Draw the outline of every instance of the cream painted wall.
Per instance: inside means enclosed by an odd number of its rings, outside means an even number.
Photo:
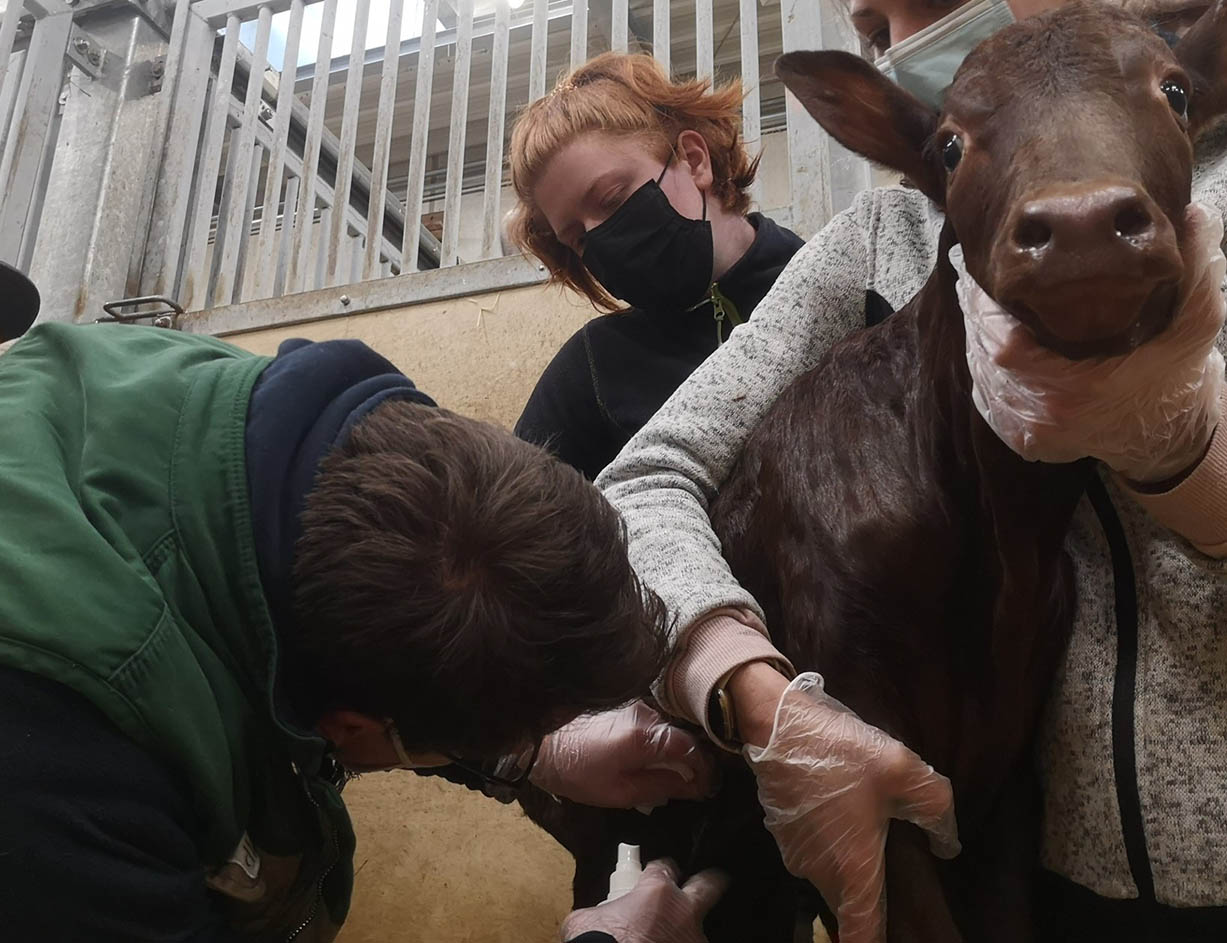
[[[403,370],[419,386],[444,406],[466,415],[512,427],[544,367],[565,340],[595,313],[590,304],[575,294],[550,286],[535,286],[329,320],[294,327],[232,335],[227,340],[258,353],[272,354],[282,340],[296,336],[316,340],[350,337],[363,340]]]

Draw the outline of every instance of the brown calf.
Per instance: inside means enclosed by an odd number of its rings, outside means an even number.
[[[886,848],[891,941],[1031,940],[1028,882],[1036,857],[1030,757],[1038,716],[1072,622],[1072,570],[1061,548],[1067,525],[1095,470],[1089,461],[1059,466],[1024,462],[1000,442],[974,409],[949,248],[962,243],[969,273],[1052,349],[1074,358],[1120,352],[1147,341],[1170,322],[1183,269],[1181,219],[1190,200],[1193,138],[1222,107],[1227,80],[1227,0],[1220,0],[1174,51],[1141,21],[1103,4],[1076,4],[1012,26],[983,43],[962,67],[939,116],[856,57],[838,52],[790,53],[776,67],[787,85],[831,134],[853,150],[900,171],[948,213],[936,269],[918,296],[884,324],[849,337],[785,392],[757,429],[712,510],[713,524],[736,576],[762,604],[776,644],[800,670],[820,670],[831,694],[917,751],[953,781],[963,854],[951,863],[936,860],[918,829],[896,822]],[[712,940],[788,939],[795,901],[737,777],[705,814],[681,807],[651,817],[657,832],[645,836],[643,823],[574,811],[562,831],[578,858],[576,898],[590,904],[612,854],[600,841],[638,839],[697,866],[722,862],[740,881],[707,930]]]

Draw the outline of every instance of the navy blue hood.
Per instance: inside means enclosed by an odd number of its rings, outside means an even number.
[[[282,634],[293,619],[292,577],[296,543],[301,534],[301,516],[322,460],[348,437],[353,425],[385,401],[400,399],[432,407],[437,404],[385,358],[357,340],[337,340],[318,343],[297,339],[282,343],[274,360],[262,373],[252,392],[246,425],[247,475],[259,571],[275,628]]]

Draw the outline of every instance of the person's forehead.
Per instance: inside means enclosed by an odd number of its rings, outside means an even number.
[[[612,134],[601,132],[587,132],[560,146],[546,164],[535,187],[537,202],[542,205],[560,200],[564,202],[582,198],[588,188],[601,177],[621,171],[631,174],[638,173],[656,161],[646,141],[636,136]]]
[[[591,176],[613,166],[646,162],[653,159],[647,140],[642,136],[625,133],[598,131],[585,132],[560,145],[546,165],[543,178],[562,168],[570,172],[585,171]]]

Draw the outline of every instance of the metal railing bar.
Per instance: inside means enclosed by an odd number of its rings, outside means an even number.
[[[312,243],[313,263],[307,279],[307,285],[312,291],[326,286],[326,267],[328,247],[327,236],[331,229],[331,221],[333,214],[332,207],[325,207],[320,214],[319,221],[312,229]]]
[[[237,128],[232,132],[230,146],[236,153],[233,181],[227,174],[228,202],[224,201],[219,210],[219,227],[214,239],[214,252],[220,254],[211,288],[211,304],[232,304],[242,280],[238,276],[242,249],[246,247],[249,218],[247,212],[249,188],[254,191],[256,181],[252,181],[250,153],[254,148],[255,126],[257,122],[271,29],[272,11],[264,6],[259,13],[252,68],[248,75],[244,105]]]
[[[22,79],[25,64],[27,57],[27,49],[14,50],[8,58],[9,66],[9,79],[0,90],[0,152],[4,149],[15,113],[15,108]]]
[[[402,234],[402,271],[412,272],[417,270],[423,228],[420,224],[422,209],[426,150],[428,137],[435,54],[435,33],[439,0],[425,0],[422,24],[422,52],[419,57],[413,116],[405,209],[405,223]],[[440,248],[440,263],[443,254]]]
[[[273,139],[264,197],[264,211],[261,216],[258,255],[260,262],[256,280],[255,291],[258,296],[274,291],[280,268],[279,263],[283,255],[281,246],[286,240],[287,225],[276,226],[277,210],[281,204],[288,139],[295,98],[294,83],[287,75],[284,66],[279,82],[272,131]],[[304,0],[292,0],[284,53],[284,63],[296,63],[301,40],[304,11]],[[287,202],[294,183],[290,180],[285,188]],[[287,207],[282,219],[293,220],[293,214]]]
[[[184,72],[185,48],[190,16],[190,0],[176,0],[163,71],[163,81],[152,138],[158,149],[158,168],[166,164],[174,147],[169,137],[174,105],[179,96],[180,81]],[[137,218],[139,226],[129,261],[129,280],[137,283],[143,278],[147,257],[147,249],[153,228],[154,210],[157,200],[159,186],[172,184],[169,179],[160,174],[150,174],[143,188],[140,210]],[[4,40],[0,35],[0,50]]]
[[[545,93],[548,45],[548,0],[534,0],[532,25],[529,94],[530,103],[543,97]]]
[[[611,50],[622,54],[628,52],[629,46],[629,11],[628,0],[612,0],[612,7],[611,11],[612,23]]]
[[[239,23],[237,17],[231,17],[223,41],[222,54],[213,88],[213,97],[206,122],[203,142],[196,175],[195,199],[187,217],[190,234],[187,247],[188,258],[182,290],[185,308],[203,308],[207,290],[207,273],[205,267],[209,232],[224,140],[228,122],[234,69],[237,54]]]
[[[325,58],[331,47],[336,18],[337,0],[323,0],[324,4],[319,36],[316,67],[311,92],[311,102],[303,154],[303,171],[300,177],[300,192],[298,202],[298,213],[293,232],[293,249],[287,291],[296,291],[305,283],[304,278],[310,259],[311,247],[309,237],[315,203],[316,185],[328,81],[328,73]]]
[[[58,13],[36,20],[17,89],[11,128],[0,166],[0,259],[18,265],[30,223],[37,223],[30,212],[35,188],[44,158],[44,148],[56,111],[65,69],[65,53],[72,24],[71,13]]]
[[[367,279],[373,277],[379,260],[379,242],[382,234],[393,126],[393,120],[399,64],[399,56],[389,56],[383,62],[372,164],[372,182],[368,205],[366,236],[366,250],[363,262],[362,278]],[[403,14],[403,0],[390,0],[386,47],[390,47],[399,39]]]
[[[742,104],[743,132],[743,144],[752,158],[761,154],[762,115],[759,64],[758,0],[740,0],[740,43],[741,77],[744,95]],[[757,177],[749,190],[753,203],[761,204],[763,197],[762,181]]]
[[[588,21],[588,5],[587,0],[577,0],[572,6],[570,64],[572,70],[576,69],[587,60]]]
[[[358,112],[361,104],[362,78],[363,67],[361,53],[364,47],[371,0],[356,0],[353,29],[353,43],[350,66],[345,81],[339,152],[334,184],[336,195],[335,206],[349,206],[357,135]],[[346,232],[346,222],[342,213],[336,213],[333,218],[328,245],[328,268],[326,274],[329,284],[336,284],[344,271],[340,251],[340,243]]]
[[[6,93],[5,84],[11,82],[14,86],[18,76],[11,76],[12,69],[13,47],[18,25],[24,12],[24,8],[20,0],[9,0],[0,24],[0,97]],[[4,147],[5,139],[7,135],[7,121],[0,128],[0,150]]]
[[[254,266],[251,264],[252,236],[256,234],[255,221],[255,214],[259,183],[264,167],[266,151],[263,147],[253,145],[247,175],[248,182],[241,219],[243,223],[237,233],[232,232],[228,238],[233,241],[236,234],[238,238],[238,265],[235,272],[233,296],[239,300],[247,300],[252,296],[250,283],[259,267],[258,260]]]
[[[670,5],[669,0],[654,0],[653,11],[653,55],[667,72],[671,72],[670,25]]]
[[[459,18],[458,35],[453,73],[453,90],[448,149],[448,169],[444,200],[444,222],[440,266],[448,266],[457,264],[460,223],[460,202],[463,173],[472,50],[472,34],[473,0],[459,0],[457,5]]]
[[[55,150],[63,118],[61,110],[57,107],[53,107],[48,125],[43,137],[43,141],[35,178],[35,182],[26,216],[27,224],[22,234],[21,246],[15,264],[22,272],[29,272],[32,263],[52,169]],[[70,41],[73,30],[69,30]]]
[[[212,307],[216,296],[216,278],[225,244],[225,210],[232,203],[235,182],[239,175],[239,164],[249,162],[240,160],[240,151],[237,140],[242,119],[242,105],[231,105],[229,109],[229,137],[224,149],[225,166],[219,178],[221,188],[218,203],[219,211],[213,222],[209,258],[204,271],[203,307]]]
[[[502,254],[499,242],[504,141],[510,24],[510,8],[508,0],[497,0],[497,24],[491,58],[490,102],[489,106],[483,206],[483,232],[481,256],[486,259]]]
[[[140,282],[142,288],[155,295],[169,295],[177,292],[191,229],[189,214],[197,181],[195,165],[201,154],[201,137],[209,100],[210,68],[214,44],[210,27],[188,10],[185,41],[166,139],[166,147],[156,187]]]
[[[696,76],[701,79],[714,77],[714,25],[712,0],[695,0],[696,58]]]
[[[276,241],[277,251],[275,274],[271,296],[279,296],[286,293],[286,280],[288,276],[292,246],[292,241],[288,236],[296,214],[299,191],[296,177],[286,176],[284,205],[278,228],[281,234]],[[268,297],[271,293],[260,291],[259,296]]]

